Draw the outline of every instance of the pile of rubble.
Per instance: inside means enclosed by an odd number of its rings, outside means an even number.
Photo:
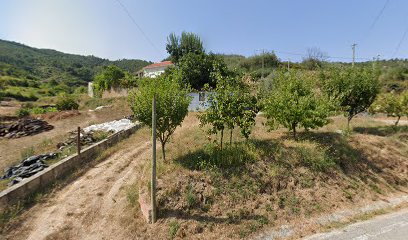
[[[91,145],[101,140],[101,139],[95,137],[95,133],[94,131],[86,132],[83,129],[80,134],[80,145],[82,146]],[[61,150],[68,146],[76,145],[77,143],[77,131],[76,131],[69,132],[70,135],[66,141],[58,143],[57,146],[58,149]]]
[[[1,179],[8,179],[12,178],[12,180],[9,185],[12,185],[17,183],[23,180],[23,178],[27,178],[41,171],[47,167],[49,166],[43,161],[50,159],[53,159],[57,157],[57,153],[48,153],[46,154],[35,155],[27,158],[21,161],[21,163],[15,166],[9,168],[5,171],[5,175],[1,177],[0,178]]]
[[[52,130],[54,128],[51,124],[50,126],[46,121],[40,119],[24,118],[26,119],[21,119],[16,122],[9,124],[0,124],[0,137],[11,138],[18,138],[20,137],[33,135],[46,131]]]

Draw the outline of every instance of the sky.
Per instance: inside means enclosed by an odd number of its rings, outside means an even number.
[[[9,40],[35,47],[53,49],[64,52],[85,55],[92,55],[113,60],[126,58],[159,61],[167,57],[165,46],[167,36],[174,31],[177,35],[183,31],[194,32],[200,36],[207,51],[218,53],[249,55],[259,54],[261,49],[274,52],[283,60],[301,61],[309,48],[318,48],[329,56],[329,60],[351,61],[352,52],[351,45],[356,42],[356,55],[358,62],[378,56],[382,59],[397,58],[408,58],[408,0],[234,0],[77,0],[0,0],[0,39]]]

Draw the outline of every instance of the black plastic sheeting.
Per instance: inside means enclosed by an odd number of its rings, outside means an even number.
[[[3,175],[0,179],[8,179],[12,178],[12,180],[9,185],[13,185],[21,181],[25,178],[27,178],[43,170],[49,166],[43,161],[50,159],[53,159],[57,157],[57,153],[48,153],[46,154],[42,154],[29,157],[21,161],[21,163],[15,166],[9,168],[5,171],[5,175]]]

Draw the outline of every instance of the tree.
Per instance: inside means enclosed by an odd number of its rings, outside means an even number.
[[[394,92],[389,93],[381,95],[373,104],[371,108],[372,113],[373,112],[379,112],[386,113],[388,117],[397,117],[397,119],[395,123],[395,126],[397,126],[401,117],[406,116],[408,116],[408,91],[405,91],[399,95]]]
[[[303,59],[302,63],[305,67],[306,69],[310,70],[314,70],[322,67],[323,63],[327,60],[327,53],[326,53],[322,51],[318,48],[314,47],[315,48],[308,48],[307,51],[307,57]]]
[[[219,131],[221,135],[220,142],[221,150],[223,145],[224,129],[230,129],[230,145],[232,142],[232,131],[236,126],[240,127],[242,136],[248,139],[251,132],[251,128],[255,123],[255,118],[258,111],[256,98],[250,94],[250,89],[248,85],[243,82],[241,76],[237,75],[233,72],[225,73],[228,72],[225,65],[217,65],[213,67],[218,70],[213,73],[214,77],[216,80],[216,87],[209,97],[211,100],[209,107],[203,114],[199,116],[201,126],[209,125],[213,126],[209,130],[209,134],[217,134]]]
[[[106,67],[105,67],[102,72],[97,75],[94,80],[94,84],[93,86],[96,94],[94,95],[98,96],[102,96],[103,91],[109,91],[113,88],[116,89],[120,87],[121,85],[121,81],[126,77],[125,72],[116,66],[115,65],[111,65]]]
[[[198,54],[205,53],[205,51],[203,47],[203,44],[199,36],[193,33],[189,32],[182,32],[181,37],[178,37],[175,33],[171,33],[167,38],[167,40],[166,49],[170,56],[170,60],[174,63],[177,64],[182,57],[187,54],[190,53]]]
[[[340,106],[340,110],[344,111],[347,117],[347,128],[349,129],[350,122],[354,116],[367,110],[374,101],[379,91],[378,73],[371,68],[360,68],[356,67],[352,68],[348,67],[349,68],[332,68],[322,72],[321,74],[322,84],[324,90],[328,96],[331,96],[337,100]]]
[[[330,102],[318,89],[314,89],[312,78],[301,72],[291,70],[288,72],[277,72],[274,77],[274,85],[265,100],[264,105],[264,110],[268,119],[267,124],[273,129],[275,129],[281,125],[293,132],[293,136],[296,140],[297,128],[300,126],[306,129],[313,129],[324,126],[329,122],[328,118],[331,111],[331,106]]]
[[[226,72],[227,68],[225,64],[221,58],[212,53],[208,54],[202,53],[187,53],[180,59],[178,64],[176,68],[170,69],[170,71],[178,71],[181,77],[181,81],[185,84],[190,85],[193,89],[200,90],[207,84],[211,87],[215,87],[216,80],[214,78],[213,72],[218,71],[223,75],[227,74]],[[213,68],[217,65],[217,69]]]
[[[188,111],[188,107],[192,98],[188,97],[189,89],[182,87],[179,83],[177,74],[168,74],[166,75],[162,75],[154,79],[146,78],[142,79],[139,88],[131,91],[128,98],[130,106],[136,119],[145,124],[151,127],[152,119],[152,100],[154,95],[156,98],[156,133],[162,147],[163,159],[166,160],[165,153],[165,146],[171,136],[179,125],[180,126]]]

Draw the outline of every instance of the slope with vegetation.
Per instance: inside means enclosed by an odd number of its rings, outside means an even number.
[[[0,40],[0,97],[12,97],[18,100],[25,101],[34,101],[43,96],[54,96],[60,93],[86,93],[87,82],[92,81],[95,75],[102,70],[103,66],[114,65],[133,74],[151,62],[140,60],[131,60],[125,59],[113,61],[92,56],[84,56],[64,53],[53,50],[32,48],[22,44],[8,41]]]

